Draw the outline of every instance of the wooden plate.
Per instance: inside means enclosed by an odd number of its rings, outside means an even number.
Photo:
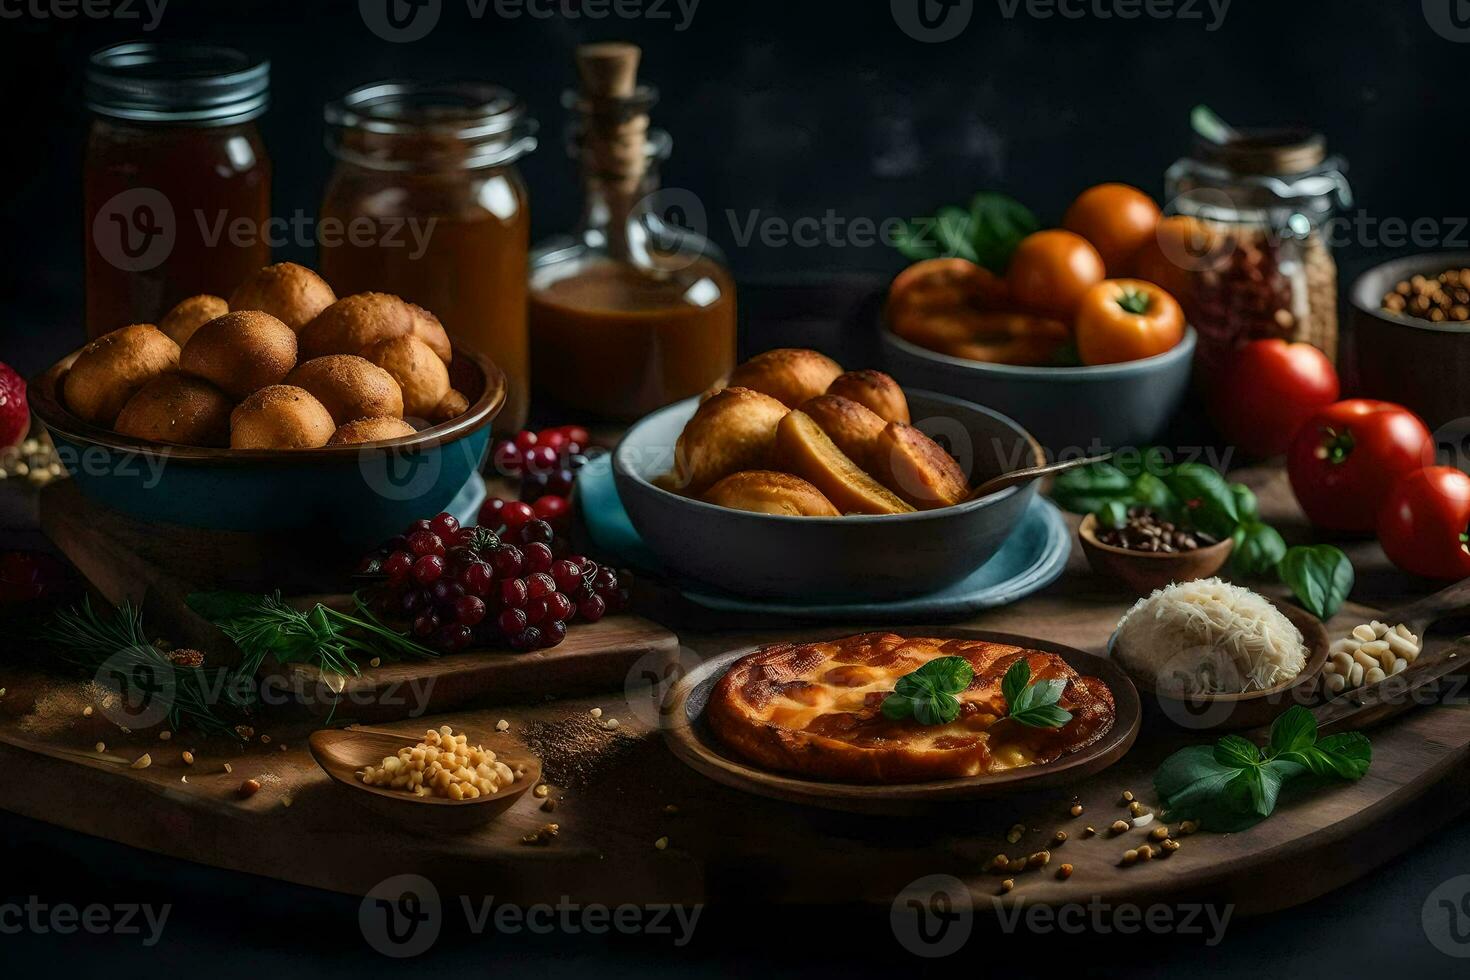
[[[908,629],[908,635],[984,640],[1057,654],[1080,674],[1100,677],[1112,691],[1116,710],[1115,724],[1102,739],[1085,749],[1048,764],[998,774],[914,783],[880,785],[824,782],[763,770],[738,758],[717,740],[704,717],[705,707],[716,683],[738,659],[762,648],[758,645],[739,648],[709,659],[681,679],[670,694],[666,712],[673,726],[664,730],[664,739],[675,756],[692,768],[722,784],[754,794],[829,809],[878,813],[909,813],[937,804],[983,799],[1068,785],[1114,764],[1130,749],[1140,729],[1141,707],[1137,691],[1125,673],[1112,661],[1063,645],[1018,635],[960,628]]]
[[[1149,679],[1130,675],[1145,703],[1179,727],[1197,731],[1239,731],[1268,725],[1293,705],[1312,707],[1319,703],[1318,678],[1327,660],[1330,646],[1328,635],[1321,622],[1303,609],[1284,603],[1270,600],[1301,632],[1307,648],[1307,661],[1300,674],[1271,688],[1247,693],[1182,696],[1158,692]],[[1116,630],[1107,644],[1111,654],[1117,635]]]

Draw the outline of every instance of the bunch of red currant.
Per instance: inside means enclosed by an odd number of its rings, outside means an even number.
[[[532,518],[544,520],[560,530],[564,529],[570,514],[570,498],[577,471],[587,462],[590,436],[586,428],[576,424],[537,431],[525,430],[495,445],[491,457],[493,468],[499,475],[519,479],[518,506],[506,514],[519,514],[523,509]],[[492,522],[504,501],[496,499],[489,502],[481,516],[482,521]]]
[[[548,522],[536,518],[510,523],[461,527],[453,516],[444,512],[429,520],[419,520],[362,561],[358,573],[381,577],[385,583],[377,599],[382,613],[411,620],[413,636],[450,653],[472,645],[508,645],[517,652],[552,647],[564,640],[570,621],[595,622],[625,608],[629,597],[616,572],[579,555],[572,555]]]

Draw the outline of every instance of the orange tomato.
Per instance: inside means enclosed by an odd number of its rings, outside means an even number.
[[[1216,267],[1222,258],[1226,243],[1218,232],[1200,220],[1187,215],[1172,215],[1159,221],[1154,233],[1135,254],[1130,275],[1158,285],[1178,299],[1187,303],[1193,295],[1193,275]]]
[[[1105,278],[1106,272],[1103,260],[1095,248],[1080,236],[1070,231],[1052,229],[1034,232],[1020,242],[1011,258],[1006,277],[1013,299],[1025,309],[1069,320],[1073,317],[1084,294],[1088,289]]]
[[[1184,315],[1177,301],[1154,283],[1131,279],[1115,279],[1101,282],[1087,291],[1078,310],[1076,324],[1076,341],[1080,358],[1087,365],[1125,362],[1154,356],[1173,348],[1182,339],[1184,331]]]
[[[1063,218],[1063,227],[1082,236],[1095,247],[1102,258],[1109,276],[1122,276],[1130,271],[1132,258],[1153,235],[1161,217],[1160,209],[1147,194],[1129,185],[1118,183],[1104,183],[1085,190],[1070,205]]]

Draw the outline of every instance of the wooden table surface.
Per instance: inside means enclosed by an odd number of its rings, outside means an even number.
[[[1082,839],[1085,824],[1102,828],[1124,814],[1119,795],[1126,789],[1153,804],[1151,775],[1159,760],[1180,746],[1206,740],[1152,721],[1124,761],[1070,790],[943,807],[917,816],[883,817],[838,813],[761,799],[726,789],[684,768],[662,745],[652,690],[635,686],[592,697],[478,707],[433,717],[432,722],[485,733],[492,748],[571,728],[607,744],[571,776],[553,767],[555,811],[547,813],[530,793],[496,822],[456,837],[418,835],[381,822],[329,781],[305,752],[310,718],[265,722],[247,747],[181,734],[165,743],[153,733],[123,733],[99,714],[81,718],[77,687],[11,663],[0,674],[0,805],[17,813],[160,853],[343,892],[363,893],[394,873],[426,875],[444,892],[497,895],[510,902],[548,901],[564,895],[583,902],[775,901],[779,902],[888,901],[916,878],[941,872],[964,880],[980,908],[988,908],[1000,879],[985,870],[994,854],[1039,851],[1059,828],[1070,835],[1044,871],[1024,872],[1003,902],[1215,900],[1233,902],[1240,913],[1272,910],[1307,900],[1390,860],[1470,806],[1470,710],[1464,701],[1422,708],[1373,730],[1374,765],[1364,780],[1284,803],[1270,819],[1245,834],[1194,834],[1172,858],[1117,868],[1121,851],[1143,841],[1143,831]],[[1077,549],[1062,580],[1035,596],[968,621],[979,628],[1026,634],[1101,653],[1114,623],[1132,600],[1091,576]],[[678,602],[643,610],[679,633],[688,659],[767,639],[853,632],[882,622],[816,630],[697,617]],[[1328,626],[1335,635],[1426,589],[1388,567],[1375,543],[1349,544],[1359,576],[1353,600]],[[1264,514],[1293,544],[1310,539],[1280,472],[1266,469],[1237,474],[1258,489]],[[523,844],[521,837],[554,820],[560,834],[544,847]],[[616,733],[597,733],[588,714],[594,707],[620,722]],[[243,801],[235,792],[244,777],[260,779],[262,791]],[[1006,844],[1005,831],[1019,821],[1028,829],[1020,843]],[[412,733],[426,726],[421,719],[377,727]],[[1063,883],[1051,873],[1064,861],[1075,865],[1074,877]],[[146,769],[127,768],[145,750],[153,761]],[[1082,818],[1067,815],[1074,798],[1086,807]],[[511,727],[503,736],[492,731],[502,717]],[[184,748],[195,750],[194,766],[180,759]],[[91,750],[105,740],[108,760]]]

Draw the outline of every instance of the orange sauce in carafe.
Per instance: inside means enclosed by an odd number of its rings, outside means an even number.
[[[733,283],[722,265],[703,257],[680,271],[656,273],[598,255],[577,262],[553,264],[533,275],[529,302],[533,374],[537,389],[562,407],[599,420],[631,420],[675,401],[698,394],[728,375],[735,363],[736,314]]]

